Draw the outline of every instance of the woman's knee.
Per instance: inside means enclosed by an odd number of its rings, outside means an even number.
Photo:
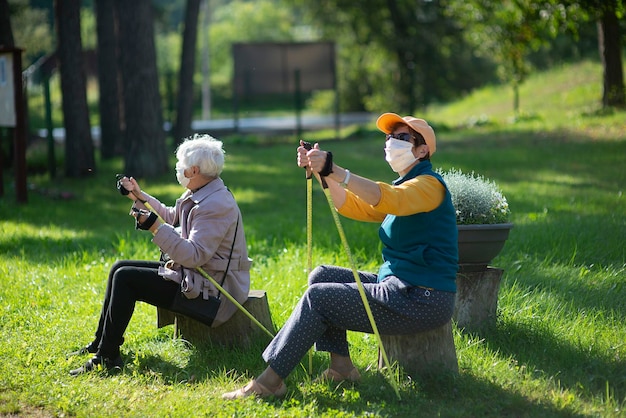
[[[302,298],[308,306],[316,310],[323,309],[321,310],[328,309],[331,305],[336,304],[336,299],[341,292],[340,285],[332,283],[312,283],[306,290]]]
[[[128,265],[128,260],[117,260],[111,267],[109,271],[108,278],[108,282],[110,283],[113,281],[116,274],[119,270],[127,265]]]
[[[338,267],[326,265],[317,266],[309,275],[308,280],[309,287],[310,286],[317,283],[323,283],[334,282],[336,281],[337,271]]]
[[[113,274],[119,269],[124,266],[128,265],[128,260],[118,260],[114,262],[110,269],[110,273]]]
[[[119,265],[114,271],[112,268],[112,280],[114,284],[118,286],[122,283],[128,282],[134,275],[134,268],[128,265]]]

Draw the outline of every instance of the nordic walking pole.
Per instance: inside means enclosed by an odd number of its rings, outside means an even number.
[[[307,194],[306,209],[307,241],[307,282],[312,269],[312,186],[312,172],[310,168],[306,168],[306,184]],[[308,358],[309,362],[309,375],[312,375],[313,359],[313,354],[312,349],[309,349],[309,354]],[[307,142],[301,141],[301,144],[306,147]],[[308,144],[310,150],[310,143],[309,145]]]

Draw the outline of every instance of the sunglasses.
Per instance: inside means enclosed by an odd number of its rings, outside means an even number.
[[[392,138],[395,139],[408,142],[411,142],[411,138],[414,136],[408,133],[399,133],[397,134],[387,134],[386,136],[386,140],[388,140]]]

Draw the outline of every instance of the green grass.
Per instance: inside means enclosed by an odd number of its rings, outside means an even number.
[[[50,182],[45,175],[30,176],[29,204],[17,205],[9,186],[0,202],[0,360],[0,415],[47,416],[282,416],[297,417],[407,416],[626,417],[626,254],[624,242],[626,235],[626,113],[597,110],[602,74],[598,64],[585,63],[534,76],[523,88],[521,108],[529,110],[513,124],[509,89],[493,86],[452,105],[430,109],[425,117],[438,127],[438,149],[433,165],[477,172],[497,182],[509,201],[515,226],[504,249],[492,264],[503,269],[496,326],[472,333],[454,328],[460,375],[412,379],[397,377],[402,401],[398,401],[390,384],[376,371],[377,355],[375,339],[369,335],[349,333],[353,358],[365,377],[356,387],[312,383],[302,368],[297,369],[287,380],[290,391],[285,400],[222,402],[220,394],[243,384],[265,368],[260,355],[267,341],[260,341],[247,351],[193,345],[173,338],[171,326],[157,330],[155,308],[139,303],[121,349],[128,364],[122,373],[111,376],[100,373],[71,379],[67,372],[85,359],[66,359],[65,353],[89,342],[94,331],[109,267],[118,258],[154,259],[159,255],[148,234],[134,230],[127,203],[114,189],[114,175],[121,170],[121,161],[101,163],[94,178]],[[274,323],[282,326],[306,285],[305,182],[303,172],[295,166],[295,144],[260,144],[224,138],[228,162],[223,177],[241,204],[253,264],[252,287],[267,290]],[[382,159],[383,137],[369,125],[347,140],[326,140],[323,146],[332,150],[338,163],[359,174],[387,182],[395,178]],[[323,194],[316,184],[314,195],[314,262],[348,265]],[[376,270],[380,255],[376,226],[343,220],[343,227],[360,268]],[[171,203],[181,191],[171,175],[140,182],[145,190]],[[326,368],[326,356],[314,354],[314,370]],[[468,123],[471,117],[484,115],[483,123]],[[61,192],[71,192],[73,198],[61,199]]]

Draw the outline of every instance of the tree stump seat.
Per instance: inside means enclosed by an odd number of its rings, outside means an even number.
[[[192,343],[200,343],[209,342],[228,347],[247,347],[258,338],[270,338],[267,334],[245,314],[239,308],[227,322],[215,328],[209,327],[195,320],[180,314],[161,308],[157,308],[157,324],[158,328],[173,324],[175,329],[175,337],[183,338]],[[271,317],[266,292],[262,290],[250,290],[248,299],[242,306],[270,332],[275,333],[275,329]]]
[[[408,375],[412,377],[445,371],[454,374],[458,374],[458,361],[455,348],[451,320],[444,325],[432,330],[414,334],[400,335],[381,335],[382,343],[390,363],[396,362]],[[379,353],[379,368],[386,366],[382,357]]]
[[[503,270],[498,268],[488,267],[476,270],[469,266],[461,265],[457,277],[457,293],[455,307],[452,320],[443,326],[433,330],[415,334],[401,335],[381,335],[382,342],[390,362],[396,362],[409,376],[417,376],[434,372],[446,371],[454,374],[458,374],[458,364],[452,330],[452,321],[459,328],[467,330],[476,330],[495,323],[499,288]],[[384,367],[384,361],[379,354],[379,368]]]

